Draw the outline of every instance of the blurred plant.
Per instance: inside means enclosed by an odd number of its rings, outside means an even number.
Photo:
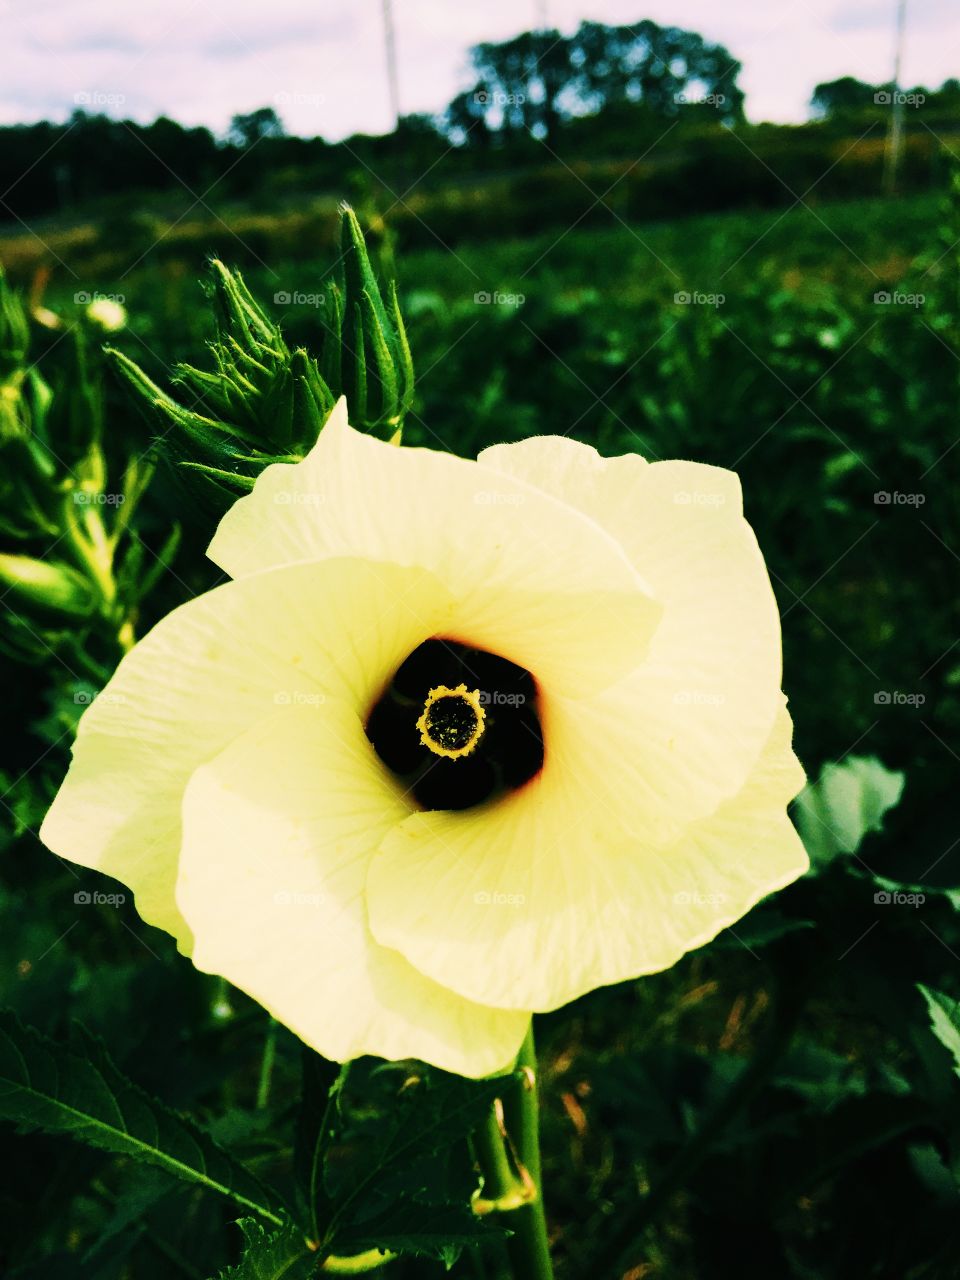
[[[175,553],[178,535],[175,528],[149,572],[144,572],[144,547],[129,525],[153,473],[153,463],[142,456],[127,456],[118,485],[110,490],[110,464],[105,447],[105,416],[101,362],[91,350],[89,333],[83,322],[72,325],[61,338],[65,354],[48,382],[38,366],[47,364],[50,352],[30,362],[30,324],[22,301],[0,273],[0,540],[0,586],[6,606],[0,637],[0,650],[21,662],[36,663],[54,654],[69,653],[72,663],[99,682],[107,676],[121,653],[132,645],[138,606]]]
[[[184,391],[179,400],[159,388],[135,362],[118,350],[109,349],[107,355],[137,400],[160,426],[174,464],[198,482],[204,497],[221,512],[252,486],[257,476],[269,463],[299,460],[310,450],[339,396],[346,395],[351,422],[358,428],[392,437],[401,427],[414,395],[414,370],[394,283],[390,281],[385,302],[372,268],[360,225],[351,208],[341,207],[341,257],[324,293],[324,337],[319,357],[286,344],[278,324],[269,318],[238,274],[214,258],[209,265],[209,290],[218,334],[209,347],[215,368],[206,371],[189,364],[175,365],[174,382]]]
[[[931,326],[949,346],[953,354],[960,360],[960,161],[954,153],[948,151],[943,158],[949,172],[947,190],[940,203],[940,217],[930,250],[920,256],[914,266],[919,286],[929,290],[932,284],[937,290],[937,303]],[[958,387],[960,385],[960,370],[954,370]]]
[[[106,332],[115,332],[125,327],[127,320],[126,310],[120,301],[112,298],[102,298],[98,297],[87,305],[85,314],[88,321]]]

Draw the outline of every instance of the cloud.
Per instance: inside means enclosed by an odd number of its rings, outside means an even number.
[[[126,36],[115,31],[103,30],[64,35],[37,37],[28,33],[25,38],[25,46],[38,53],[47,54],[56,52],[85,53],[107,53],[125,55],[139,54],[144,50],[140,40],[134,36]]]
[[[360,35],[360,25],[354,11],[343,14],[336,20],[278,24],[264,18],[256,23],[245,17],[196,46],[200,57],[244,57],[259,58],[278,52],[288,53],[297,49],[316,49],[333,44],[346,45]]]

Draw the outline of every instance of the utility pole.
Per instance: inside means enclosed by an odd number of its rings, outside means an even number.
[[[394,124],[394,129],[398,126],[400,118],[399,84],[395,38],[392,9],[392,0],[382,0],[388,87],[390,106]]]
[[[905,40],[906,6],[907,0],[897,0],[897,10],[894,67],[892,91],[891,113],[884,170],[884,190],[887,195],[895,195],[897,179],[903,144],[903,132],[904,104],[901,88],[901,73],[903,49]]]
[[[548,0],[536,0],[537,29],[542,31],[548,29]]]

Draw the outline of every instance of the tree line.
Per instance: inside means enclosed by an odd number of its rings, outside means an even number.
[[[629,26],[584,22],[569,36],[555,30],[528,31],[502,42],[477,44],[470,50],[471,84],[440,113],[404,116],[394,133],[381,137],[354,136],[341,143],[289,135],[271,106],[235,117],[222,138],[203,127],[185,127],[164,116],[146,125],[77,109],[66,122],[0,127],[0,221],[24,219],[102,203],[107,211],[120,194],[160,192],[183,186],[200,199],[216,187],[219,197],[249,195],[280,175],[308,175],[312,185],[343,184],[354,173],[429,166],[452,143],[473,166],[521,164],[545,145],[566,155],[630,155],[662,134],[665,120],[680,125],[676,137],[742,125],[744,95],[738,84],[742,64],[725,48],[692,31],[645,20]],[[871,85],[849,76],[815,86],[811,106],[821,126],[883,117],[895,92],[890,85]],[[938,90],[912,89],[911,105],[924,104],[924,120],[955,119],[960,99],[960,81],[952,79]]]

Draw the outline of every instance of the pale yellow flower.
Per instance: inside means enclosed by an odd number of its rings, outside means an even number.
[[[171,932],[200,969],[226,976],[327,1057],[417,1057],[469,1076],[490,1073],[513,1060],[531,1011],[550,1010],[596,987],[666,968],[805,870],[808,862],[785,808],[803,784],[781,691],[780,619],[733,473],[693,463],[608,458],[560,436],[489,448],[475,463],[430,450],[394,447],[351,430],[342,401],[302,464],[270,466],[221,522],[209,555],[235,579],[173,612],[137,645],[81,721],[71,770],[40,834],[55,852],[131,885],[142,917]]]

